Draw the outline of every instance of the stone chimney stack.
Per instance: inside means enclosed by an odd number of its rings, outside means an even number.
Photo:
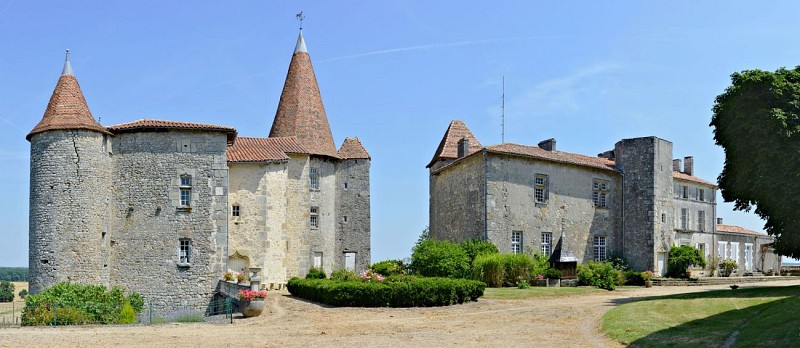
[[[684,170],[683,172],[688,175],[693,175],[693,157],[691,156],[688,156],[684,157]]]
[[[469,138],[465,137],[458,141],[457,152],[457,157],[460,158],[466,156],[469,152]]]
[[[717,224],[723,224],[723,218],[717,218]]]
[[[555,151],[556,149],[556,140],[553,138],[549,138],[551,139],[544,140],[538,143],[538,147],[548,151]]]
[[[680,172],[681,172],[681,159],[673,159],[673,171]]]

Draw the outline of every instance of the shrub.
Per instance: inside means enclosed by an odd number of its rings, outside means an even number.
[[[624,278],[625,280],[623,284],[626,285],[634,285],[639,286],[644,285],[644,280],[645,280],[642,275],[642,272],[637,272],[629,270],[623,272]]]
[[[322,269],[314,267],[311,267],[308,272],[306,276],[306,279],[323,279],[327,278],[327,277],[326,273]]]
[[[691,264],[699,267],[705,267],[706,263],[705,259],[701,251],[690,246],[674,246],[670,248],[668,256],[667,274],[669,277],[682,278],[687,277],[686,272],[687,269]]]
[[[428,239],[422,242],[413,248],[411,266],[415,274],[426,277],[441,277],[460,278],[468,276],[469,266],[469,258],[464,250],[460,245],[451,242]]]
[[[15,296],[14,293],[14,285],[8,281],[0,281],[0,302],[11,302],[13,301]]]
[[[483,254],[485,255],[480,255],[473,261],[473,274],[475,279],[482,281],[490,287],[502,287],[505,276],[505,267],[503,257],[499,254]]]
[[[22,325],[52,325],[54,316],[59,324],[85,324],[89,323],[106,324],[119,324],[123,307],[127,302],[131,306],[135,314],[141,312],[143,305],[143,301],[140,295],[132,293],[126,297],[122,288],[114,287],[109,290],[100,285],[89,285],[64,282],[55,285],[38,294],[26,296],[25,306],[22,312]]]
[[[498,254],[499,252],[496,246],[491,242],[475,238],[477,239],[471,239],[463,242],[459,245],[463,248],[469,259],[469,264],[472,265],[477,256],[487,254]]]
[[[550,267],[549,258],[551,257],[541,252],[537,252],[533,254],[534,267],[531,271],[532,278],[540,274],[543,275]]]
[[[357,281],[361,278],[352,270],[340,269],[332,272],[330,279],[336,281]]]
[[[21,289],[18,294],[20,298],[24,299],[28,294],[28,290],[26,289]]]
[[[374,264],[370,267],[373,271],[384,276],[389,276],[398,274],[402,274],[406,273],[406,268],[402,260],[384,260],[386,261],[381,261]]]
[[[130,324],[135,322],[136,320],[136,314],[133,309],[133,308],[129,302],[126,302],[121,310],[119,323],[122,324]]]
[[[288,281],[287,288],[292,295],[329,305],[357,307],[402,307],[441,306],[477,300],[482,295],[485,288],[485,284],[476,280],[440,278],[418,278],[408,277],[406,281],[367,282],[335,281],[324,279],[307,279],[293,278]]]
[[[582,284],[594,286],[609,290],[614,290],[618,284],[620,279],[624,279],[620,272],[614,268],[612,264],[607,262],[593,261],[578,266],[578,271],[577,275],[579,280]]]
[[[726,259],[719,265],[720,271],[725,274],[723,276],[727,277],[730,276],[733,271],[734,270],[738,268],[738,265],[736,261],[732,259]]]
[[[561,279],[561,272],[559,269],[553,268],[547,268],[544,273],[543,275],[547,278],[552,279]]]
[[[630,268],[627,262],[622,256],[616,255],[610,255],[605,261],[611,263],[613,268],[619,271],[625,272],[626,271],[630,270]]]

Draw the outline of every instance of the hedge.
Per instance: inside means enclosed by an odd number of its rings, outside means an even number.
[[[63,282],[52,286],[41,293],[27,296],[21,316],[22,326],[52,325],[109,324],[117,324],[121,322],[123,309],[126,304],[130,306],[135,315],[141,312],[143,305],[143,298],[137,293],[131,291],[127,297],[123,289],[115,286],[110,290],[101,285],[92,285]]]
[[[386,281],[382,282],[340,281],[325,279],[307,279],[293,278],[288,281],[287,288],[292,295],[329,305],[352,307],[416,307],[443,306],[477,300],[484,292],[486,285],[479,281],[463,279],[435,278],[409,278],[404,281],[398,282]]]

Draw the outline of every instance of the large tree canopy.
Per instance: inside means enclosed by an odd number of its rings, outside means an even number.
[[[732,85],[716,98],[711,125],[714,129],[714,137],[717,144],[724,148],[725,156],[724,168],[718,179],[723,199],[727,202],[734,202],[736,210],[748,211],[755,207],[755,213],[765,220],[765,230],[776,238],[775,249],[780,254],[800,258],[800,65],[792,70],[782,69],[772,72],[757,70],[749,70],[732,74]]]

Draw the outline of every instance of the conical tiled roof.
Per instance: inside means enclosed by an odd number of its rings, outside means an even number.
[[[338,156],[343,159],[370,159],[370,156],[357,137],[347,137],[344,141],[338,152]]]
[[[454,159],[458,158],[458,143],[462,138],[469,138],[469,146],[467,155],[481,150],[483,147],[474,135],[462,120],[452,120],[437,149],[435,154],[430,162],[427,166],[428,169],[437,161],[441,159]]]
[[[73,73],[69,60],[69,53],[67,50],[67,56],[62,73],[52,94],[49,103],[41,120],[31,131],[25,139],[30,140],[33,135],[43,132],[54,130],[71,130],[78,129],[91,130],[107,134],[112,134],[95,121],[89,109],[76,78]]]
[[[311,61],[301,32],[292,58],[269,137],[296,137],[311,155],[321,155],[338,158],[337,153]]]

